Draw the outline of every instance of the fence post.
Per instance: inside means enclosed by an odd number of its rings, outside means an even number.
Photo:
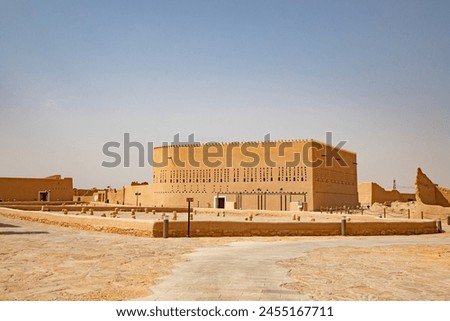
[[[163,238],[168,238],[169,236],[169,217],[168,215],[164,215],[163,226]]]
[[[341,221],[341,236],[345,236],[346,234],[346,217],[344,216],[342,216]]]
[[[443,229],[442,231],[442,224],[440,219],[437,219],[436,222],[437,227],[437,231],[438,233],[442,233]]]

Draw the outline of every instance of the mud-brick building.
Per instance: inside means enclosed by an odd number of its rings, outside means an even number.
[[[156,202],[173,206],[185,206],[187,197],[193,197],[195,206],[204,207],[250,209],[287,210],[295,206],[310,210],[318,210],[322,207],[333,206],[355,206],[358,202],[356,153],[344,150],[339,150],[315,140],[290,140],[282,141],[248,142],[213,144],[199,144],[156,147],[154,151],[153,193]]]
[[[0,201],[72,201],[73,195],[73,182],[72,178],[62,178],[61,175],[54,175],[44,178],[28,178],[6,177],[0,177]]]

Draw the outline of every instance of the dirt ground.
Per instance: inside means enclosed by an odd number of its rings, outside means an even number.
[[[0,300],[125,300],[149,295],[148,287],[154,284],[156,278],[168,273],[173,264],[181,260],[183,254],[202,246],[220,244],[230,241],[221,239],[160,239],[128,236],[106,233],[77,230],[11,219],[0,216]]]
[[[281,264],[289,269],[289,276],[297,281],[283,285],[288,289],[297,290],[308,295],[314,300],[324,301],[333,300],[377,300],[413,301],[450,300],[450,241],[448,245],[415,245],[379,246],[368,248],[357,248],[341,247],[337,250],[324,248],[313,251],[306,256],[286,261]]]

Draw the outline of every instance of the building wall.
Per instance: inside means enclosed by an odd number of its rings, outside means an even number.
[[[73,191],[73,201],[78,202],[94,202],[95,200],[94,194],[98,192],[98,190],[96,189],[80,189],[74,188]]]
[[[344,150],[340,150],[339,154],[339,158],[333,158],[329,156],[333,153],[329,146],[314,141],[315,147],[310,149],[311,155],[310,159],[313,159],[318,164],[312,167],[312,191],[313,195],[312,202],[313,202],[312,209],[319,210],[323,207],[350,206],[356,206],[358,202],[357,179],[357,165],[356,154],[352,152]]]
[[[144,206],[159,206],[162,204],[155,204],[155,199],[152,185],[132,185],[126,186],[120,189],[111,189],[106,191],[106,198],[110,204],[124,205],[137,206],[141,205]],[[136,197],[136,193],[140,193],[140,195]]]
[[[306,193],[306,209],[317,210],[324,206],[338,206],[342,205],[355,206],[357,202],[357,183],[356,155],[348,151],[341,151],[340,155],[346,162],[346,166],[342,166],[332,159],[329,165],[323,156],[327,148],[325,144],[311,140],[297,140],[293,141],[230,143],[223,144],[166,146],[154,148],[154,161],[163,165],[153,167],[154,202],[174,206],[185,206],[187,197],[194,197],[194,207],[214,207],[214,196],[225,197],[227,202],[235,202],[237,208],[249,209],[258,207],[258,193],[264,199],[264,209],[271,210],[289,209],[289,202],[303,201],[305,196],[294,193]]]
[[[360,205],[371,205],[375,203],[393,202],[397,201],[402,202],[415,201],[415,194],[411,193],[401,193],[396,190],[386,190],[379,185],[373,182],[366,182],[358,184],[358,197]]]
[[[14,178],[6,177],[0,178],[0,200],[5,201],[38,201],[39,193],[41,191],[49,191],[49,201],[72,201],[73,193],[73,183],[72,178],[62,178],[58,175],[47,178]]]

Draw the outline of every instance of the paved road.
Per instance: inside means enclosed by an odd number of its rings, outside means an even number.
[[[265,301],[280,300],[284,301],[297,300],[309,300],[308,296],[296,291],[286,290],[281,287],[282,283],[294,282],[288,275],[288,270],[276,262],[283,260],[303,256],[310,251],[321,248],[346,246],[361,247],[384,245],[422,244],[449,244],[449,238],[430,238],[419,236],[398,236],[394,237],[373,237],[359,238],[347,237],[306,239],[291,241],[276,242],[238,241],[226,246],[211,248],[202,248],[193,253],[187,255],[188,261],[177,264],[172,270],[172,274],[162,278],[158,284],[150,288],[153,295],[138,300],[178,300],[182,301],[199,300],[211,300],[215,301],[230,300],[254,300]]]

